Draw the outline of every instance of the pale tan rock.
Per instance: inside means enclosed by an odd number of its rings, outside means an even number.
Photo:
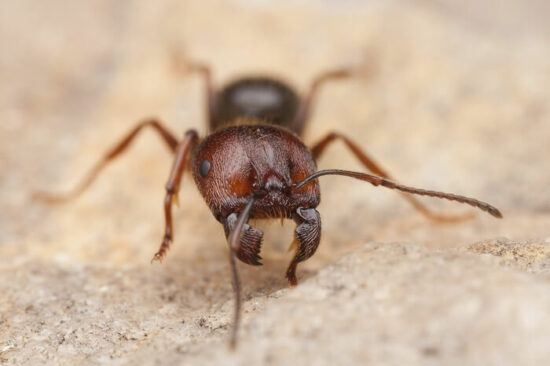
[[[265,2],[244,0],[203,2],[171,0],[142,2],[98,1],[22,1],[0,2],[0,270],[0,363],[11,365],[201,365],[205,364],[262,365],[550,365],[550,230],[550,143],[550,49],[549,6],[545,0],[502,0],[495,4],[472,1]],[[500,221],[482,214],[457,225],[434,225],[416,213],[395,193],[339,177],[322,179],[323,242],[315,256],[298,268],[300,286],[290,290],[284,277],[293,225],[260,224],[266,233],[262,269],[240,265],[245,303],[238,351],[227,352],[227,339],[233,303],[223,232],[186,176],[180,193],[181,209],[176,211],[176,242],[162,266],[148,264],[161,238],[163,188],[172,159],[152,133],[146,133],[75,203],[51,208],[28,200],[33,189],[60,190],[71,187],[120,135],[144,117],[156,115],[179,134],[190,127],[204,131],[203,85],[197,77],[177,75],[170,65],[174,45],[182,46],[191,57],[210,63],[220,84],[247,72],[276,74],[304,91],[314,74],[331,67],[360,62],[365,55],[378,67],[374,78],[334,84],[322,91],[305,139],[308,144],[334,129],[350,135],[402,183],[474,196],[497,205],[505,215]],[[320,168],[362,169],[340,144],[319,161]],[[425,201],[437,210],[458,213],[469,210],[449,203]]]

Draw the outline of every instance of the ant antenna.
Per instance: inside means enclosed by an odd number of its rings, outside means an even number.
[[[240,325],[241,309],[241,282],[238,273],[235,258],[235,253],[240,247],[240,242],[244,226],[248,220],[251,208],[257,197],[253,196],[240,214],[234,228],[231,232],[228,239],[229,247],[229,256],[232,275],[232,282],[235,295],[234,318],[230,338],[230,349],[236,349],[237,333]]]
[[[476,207],[488,213],[497,218],[502,218],[502,214],[498,209],[487,203],[471,198],[459,195],[411,187],[399,184],[387,179],[364,173],[334,169],[324,170],[316,172],[299,182],[295,184],[295,189],[299,189],[312,180],[324,175],[340,175],[354,178],[371,183],[375,186],[382,186],[387,188],[394,189],[413,194],[440,198],[467,204],[471,206]]]

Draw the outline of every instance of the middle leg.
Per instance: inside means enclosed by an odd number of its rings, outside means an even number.
[[[311,151],[312,155],[316,161],[325,150],[327,146],[336,140],[339,139],[343,141],[347,148],[349,148],[353,154],[368,170],[382,178],[393,180],[388,173],[384,170],[355,143],[352,140],[341,134],[336,132],[331,132],[326,136],[311,147]],[[401,193],[404,198],[417,210],[426,217],[431,220],[438,222],[460,222],[472,218],[474,214],[454,215],[447,215],[434,213],[418,200],[414,197],[406,193]]]
[[[68,192],[59,194],[44,192],[36,192],[33,198],[51,203],[60,203],[65,202],[77,197],[89,187],[105,167],[112,161],[121,155],[125,151],[144,128],[149,127],[153,129],[160,136],[171,151],[174,152],[178,144],[177,138],[165,127],[157,119],[149,119],[139,123],[108,151],[104,155],[88,172],[78,185]]]

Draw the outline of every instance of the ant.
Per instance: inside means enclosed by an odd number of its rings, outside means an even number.
[[[340,175],[359,179],[377,186],[398,190],[421,213],[432,220],[445,222],[462,221],[470,216],[446,216],[433,213],[410,194],[442,198],[474,206],[498,218],[503,217],[497,208],[478,200],[458,195],[410,187],[394,182],[387,173],[352,140],[341,133],[332,132],[308,149],[300,139],[320,88],[328,82],[357,76],[357,70],[352,68],[335,69],[321,73],[313,81],[308,91],[301,96],[285,83],[277,79],[268,77],[247,77],[239,79],[218,90],[213,84],[210,68],[203,64],[185,61],[185,71],[199,73],[206,83],[208,119],[210,134],[202,139],[194,129],[188,130],[181,141],[156,119],[145,120],[136,126],[112,148],[99,161],[73,190],[61,196],[38,192],[37,197],[50,202],[62,202],[76,197],[88,187],[107,164],[119,156],[146,126],[155,130],[175,156],[167,184],[164,202],[165,232],[160,246],[151,261],[162,261],[170,247],[173,239],[172,204],[178,204],[178,191],[184,170],[191,169],[197,187],[217,221],[223,225],[229,248],[229,255],[235,299],[234,317],[230,340],[231,347],[235,348],[241,312],[241,285],[235,258],[249,265],[261,265],[260,251],[262,244],[263,232],[247,223],[251,219],[294,219],[296,226],[293,244],[295,254],[286,272],[290,286],[297,286],[296,266],[313,255],[320,243],[321,225],[320,215],[316,208],[320,202],[320,188],[317,178],[326,175]],[[355,157],[373,174],[334,169],[317,171],[316,162],[328,146],[338,140],[342,141]]]

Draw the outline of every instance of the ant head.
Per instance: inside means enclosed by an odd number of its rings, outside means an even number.
[[[319,200],[319,188],[316,182],[297,189],[293,184],[315,172],[315,164],[307,149],[296,136],[284,129],[273,126],[260,125],[239,125],[224,129],[212,134],[202,141],[195,151],[193,162],[193,174],[198,188],[216,218],[220,220],[235,212],[240,212],[252,197],[258,197],[251,211],[251,217],[289,217],[296,208],[302,206],[315,207]]]
[[[223,130],[207,137],[197,148],[194,156],[193,167],[193,175],[198,188],[210,208],[217,217],[219,210],[234,198],[253,195],[253,185],[257,178],[254,170],[243,147],[238,143],[239,137],[237,131]]]

